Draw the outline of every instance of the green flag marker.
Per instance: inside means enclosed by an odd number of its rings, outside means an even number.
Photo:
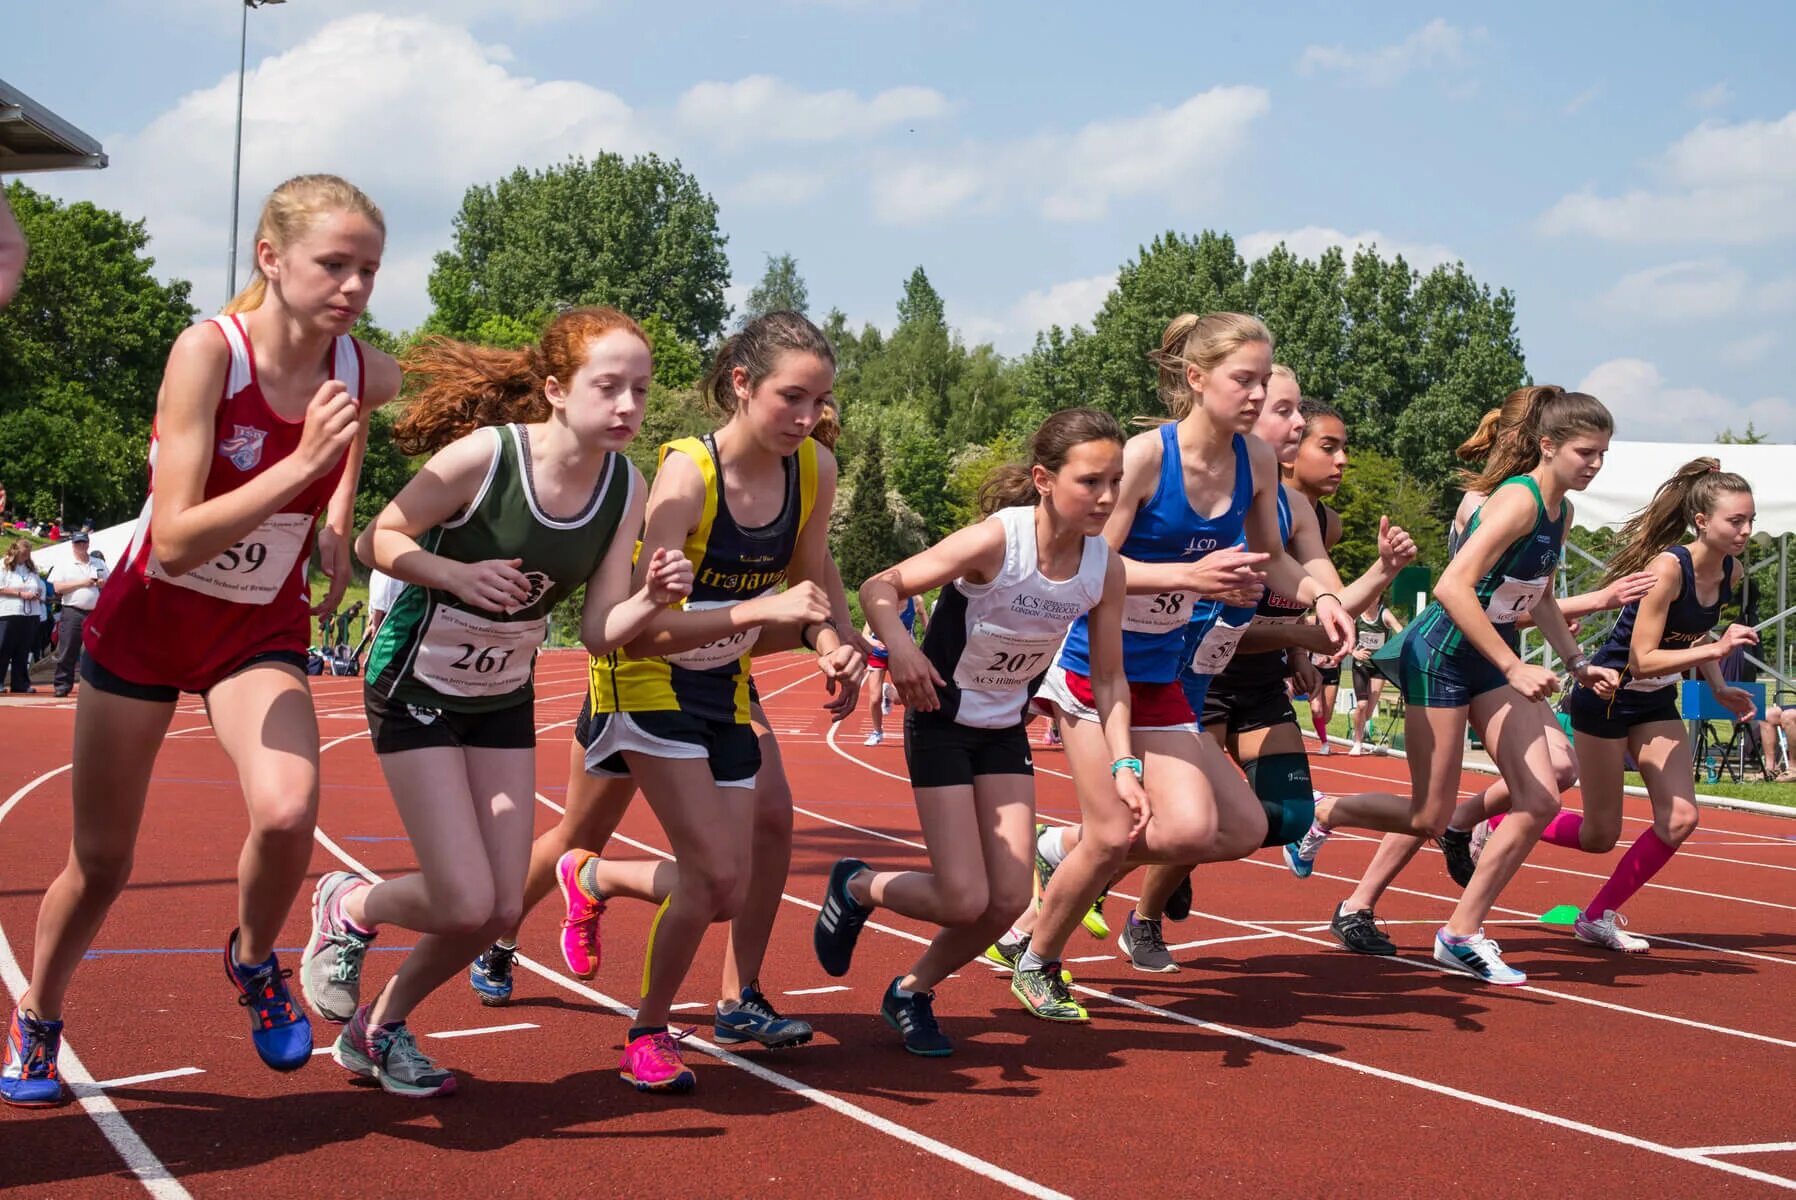
[[[1554,907],[1540,917],[1541,923],[1552,925],[1572,926],[1581,915],[1582,911],[1577,905],[1563,904]]]

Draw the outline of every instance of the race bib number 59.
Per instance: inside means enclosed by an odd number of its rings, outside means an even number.
[[[277,598],[288,581],[294,566],[303,551],[315,518],[307,513],[275,513],[244,538],[206,563],[178,576],[168,576],[154,563],[151,569],[168,583],[215,598],[246,605],[267,605]]]

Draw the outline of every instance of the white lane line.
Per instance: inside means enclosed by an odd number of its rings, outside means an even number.
[[[1760,961],[1787,966],[1796,966],[1796,958],[1791,958],[1718,946],[1710,944],[1661,935],[1637,934],[1651,941],[1660,942],[1749,958]]]
[[[191,1195],[173,1175],[96,1083],[71,1044],[65,1039],[61,1044],[57,1068],[78,1101],[129,1170],[156,1200],[191,1200]],[[0,978],[16,1001],[29,986],[2,927],[0,930]],[[42,784],[73,769],[71,763],[44,773],[22,786],[0,805],[0,823],[31,792]]]
[[[1164,1016],[1179,1023],[1188,1024],[1378,1078],[1401,1083],[1562,1128],[1750,1178],[1784,1188],[1796,1189],[1796,1181],[1746,1168],[1555,1115],[1398,1073],[1186,1016],[1176,1012],[1075,984],[1073,989],[1102,999],[1112,999],[1129,1008]],[[869,921],[867,926],[915,943],[926,943],[928,939]],[[879,839],[914,846],[919,844],[888,834],[873,833]],[[665,857],[667,853],[622,837],[622,841]],[[1294,936],[1279,930],[1265,930],[1266,936]],[[815,909],[816,904],[786,896],[805,907]],[[980,958],[974,962],[1002,970]]]
[[[1190,941],[1173,944],[1166,947],[1169,951],[1190,949],[1223,944],[1269,939],[1280,935],[1272,932],[1228,936]]]
[[[846,985],[831,985],[819,987],[787,990],[781,993],[788,996],[808,996],[850,991],[850,987]]]
[[[1782,1142],[1778,1143],[1762,1143],[1691,1148],[1686,1153],[1705,1156],[1762,1153],[1796,1152],[1796,1142]]]
[[[205,1073],[203,1069],[195,1067],[183,1067],[94,1082],[91,1086],[98,1089],[121,1088],[164,1079],[196,1075]]]
[[[694,1034],[687,1037],[684,1044],[762,1080],[913,1147],[1022,1194],[1049,1200],[1072,1200],[1063,1193],[880,1115],[827,1091],[809,1085],[714,1044]],[[582,996],[626,1018],[634,1018],[635,1009],[519,953],[514,963],[562,988]],[[318,842],[351,869],[373,882],[381,878],[349,854],[319,827],[313,831]],[[564,809],[537,792],[537,800],[558,813]],[[366,733],[337,739],[322,747],[321,751]],[[671,858],[666,852],[658,852],[662,857]]]
[[[710,1002],[682,1002],[670,1005],[670,1011],[692,1011],[711,1007]]]
[[[1097,954],[1084,956],[1064,958],[1065,962],[1071,964],[1080,964],[1114,960],[1117,956],[1109,954]]]
[[[511,1024],[436,1032],[425,1034],[430,1038],[443,1040],[535,1029],[540,1027],[533,1023],[522,1022]]]

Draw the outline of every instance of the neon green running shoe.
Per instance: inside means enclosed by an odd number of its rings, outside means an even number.
[[[1049,962],[1041,969],[1015,970],[1010,989],[1030,1013],[1041,1019],[1065,1023],[1086,1023],[1090,1020],[1088,1013],[1071,995],[1058,962]]]
[[[1082,925],[1091,936],[1101,941],[1107,940],[1110,934],[1110,929],[1103,911],[1107,895],[1107,888],[1094,902],[1082,919]]]

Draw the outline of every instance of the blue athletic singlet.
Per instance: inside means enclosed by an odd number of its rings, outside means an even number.
[[[1215,517],[1204,517],[1193,510],[1188,497],[1175,422],[1160,427],[1161,459],[1158,483],[1150,501],[1138,510],[1120,552],[1123,557],[1146,563],[1192,562],[1217,549],[1241,544],[1245,520],[1253,495],[1252,465],[1243,434],[1231,438],[1236,464],[1234,488],[1228,508]],[[1185,591],[1169,591],[1148,595],[1130,595],[1125,602],[1123,624],[1125,674],[1131,683],[1172,683],[1185,663],[1186,632],[1199,597]],[[1088,618],[1082,616],[1070,630],[1057,663],[1065,670],[1080,675],[1090,674]]]

